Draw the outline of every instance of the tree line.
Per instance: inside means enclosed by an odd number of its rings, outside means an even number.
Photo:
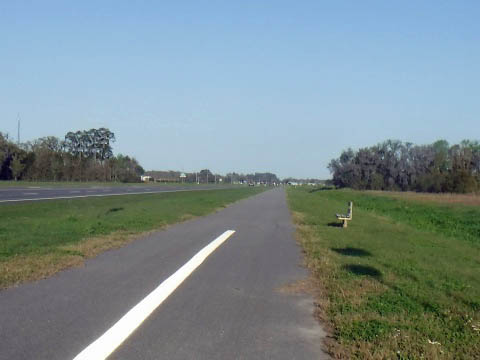
[[[198,172],[189,172],[183,173],[185,176],[182,180],[180,177],[182,173],[183,172],[170,170],[168,171],[148,171],[144,174],[149,176],[160,181],[181,181],[189,183],[217,183],[221,182],[229,184],[232,183],[263,183],[267,184],[280,183],[280,181],[276,175],[268,172],[262,173],[243,174],[234,172],[223,175],[216,173],[212,173],[212,171],[208,169],[204,169]]]
[[[135,158],[122,155],[113,156],[112,144],[115,140],[115,134],[106,128],[101,128],[66,133],[63,140],[53,136],[45,137],[17,145],[9,139],[8,135],[0,132],[0,180],[58,181],[112,181],[131,182],[140,181],[139,176],[145,172]]]
[[[225,178],[227,182],[237,182],[258,183],[271,184],[275,183],[279,185],[280,181],[276,174],[268,172],[261,173],[257,172],[250,174],[245,174],[232,172],[227,174]]]
[[[394,140],[388,140],[374,146],[362,148],[356,151],[349,149],[342,152],[339,158],[331,160],[328,166],[333,178],[332,183],[338,187],[349,187],[355,189],[388,190],[430,192],[470,193],[480,190],[480,141],[465,140],[458,144],[450,145],[446,140],[440,140],[428,145],[415,145],[411,143]]]

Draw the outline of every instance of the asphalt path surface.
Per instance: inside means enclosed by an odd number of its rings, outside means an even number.
[[[307,277],[307,272],[302,266],[301,252],[293,237],[294,232],[283,189],[275,189],[240,201],[214,214],[185,222],[151,234],[122,248],[106,252],[86,262],[84,266],[67,270],[47,279],[0,291],[0,359],[72,359],[98,338],[163,281],[169,277],[210,242],[229,229],[237,231],[210,255],[113,353],[108,359],[328,359],[322,349],[323,331],[313,316],[313,299],[306,294],[281,291],[287,286]]]
[[[131,194],[158,193],[165,192],[186,191],[205,190],[209,189],[228,188],[224,186],[208,185],[189,186],[181,185],[154,185],[150,186],[146,185],[133,186],[116,186],[112,187],[104,186],[78,187],[34,187],[18,187],[0,188],[0,203],[31,201],[71,198],[126,195]]]

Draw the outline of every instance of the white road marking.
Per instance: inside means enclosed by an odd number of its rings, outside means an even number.
[[[105,359],[133,333],[142,323],[179,285],[212,253],[236,231],[233,230],[227,230],[201,250],[173,274],[165,280],[139,303],[129,311],[99,338],[77,355],[73,360],[90,360]]]
[[[169,193],[176,192],[200,191],[217,190],[221,189],[184,189],[182,190],[165,190],[146,192],[139,192],[135,193],[127,192],[129,193],[111,194],[102,194],[86,195],[66,196],[52,197],[38,198],[18,199],[0,200],[0,203],[9,202],[35,201],[45,200],[68,199],[80,198],[93,197],[118,196],[126,195],[149,194]],[[228,188],[223,188],[226,189]]]

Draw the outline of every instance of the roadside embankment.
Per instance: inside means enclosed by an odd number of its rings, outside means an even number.
[[[318,315],[331,326],[333,338],[328,347],[337,358],[413,359],[417,358],[474,359],[480,354],[480,230],[480,209],[458,201],[429,201],[425,196],[419,202],[410,195],[403,198],[397,193],[394,198],[387,193],[379,194],[346,190],[314,191],[304,188],[288,190],[288,200],[296,223],[298,238],[306,254],[306,261],[314,276],[318,294]],[[354,202],[353,219],[345,229],[338,226],[334,213],[346,212],[347,201]]]

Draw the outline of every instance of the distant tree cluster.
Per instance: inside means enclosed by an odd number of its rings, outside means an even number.
[[[64,181],[118,181],[127,182],[140,181],[139,177],[144,171],[135,159],[121,154],[114,157],[111,144],[115,141],[115,134],[105,127],[86,131],[68,132],[63,140],[53,136],[41,138],[22,144],[16,144],[9,140],[8,136],[0,132],[0,180]]]
[[[286,184],[290,183],[305,184],[326,185],[324,184],[328,181],[315,178],[299,178],[287,177],[289,178],[284,178],[282,181],[282,183]]]
[[[242,182],[247,183],[263,183],[267,184],[280,183],[280,181],[276,175],[272,173],[259,173],[249,174],[229,173],[225,175],[215,174],[208,169],[204,169],[198,172],[183,173],[185,174],[184,182],[193,183],[199,182],[200,183],[210,183],[221,182],[229,184]],[[160,171],[157,170],[153,171],[149,171],[145,172],[145,175],[151,176],[154,181],[177,182],[181,181],[180,176],[183,172],[170,170],[168,171]]]
[[[271,184],[275,183],[279,184],[280,181],[276,174],[267,172],[263,173],[257,172],[253,174],[239,174],[234,172],[226,175],[225,181],[230,182],[237,182],[258,183]]]
[[[360,149],[356,152],[351,149],[343,151],[339,158],[331,161],[328,167],[333,176],[333,185],[340,187],[348,187],[356,189],[389,190],[432,192],[444,192],[467,193],[480,190],[480,145],[478,141],[465,140],[458,144],[450,146],[447,141],[441,140],[429,145],[416,145],[395,140],[389,140],[375,146]]]
[[[205,169],[198,172],[189,172],[184,173],[179,171],[169,170],[165,171],[163,170],[154,170],[145,172],[145,176],[146,175],[150,176],[152,181],[163,182],[179,182],[194,183],[198,182],[203,183],[211,183],[224,181],[224,177],[218,174],[214,175],[209,169]],[[184,178],[180,178],[183,173],[185,176]]]
[[[153,179],[151,180],[170,182],[179,182],[180,180],[180,175],[183,174],[179,171],[167,170],[169,171],[154,170],[156,171],[146,171],[144,175],[149,176]]]

